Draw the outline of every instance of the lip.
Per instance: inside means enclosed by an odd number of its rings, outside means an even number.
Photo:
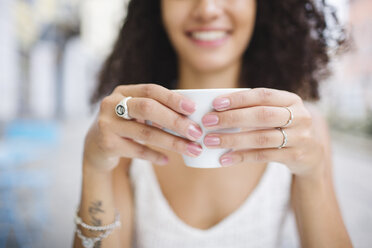
[[[230,31],[231,33],[231,29],[227,28],[217,27],[197,27],[199,28],[194,28],[186,30],[186,33],[188,33],[200,31],[225,31],[229,33]]]
[[[192,42],[194,44],[199,47],[208,48],[214,48],[219,47],[226,43],[227,41],[231,36],[232,31],[230,29],[222,28],[205,27],[201,27],[199,28],[191,29],[186,31],[186,35]],[[224,31],[228,34],[226,36],[220,39],[212,41],[204,41],[198,40],[192,37],[191,33],[193,32],[197,32],[199,31]]]

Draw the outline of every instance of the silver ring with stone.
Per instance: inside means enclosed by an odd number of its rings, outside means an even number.
[[[115,111],[118,116],[125,119],[129,120],[133,119],[133,118],[129,116],[128,108],[127,103],[127,101],[133,97],[129,96],[128,97],[124,97],[115,108]]]
[[[288,138],[286,132],[280,127],[275,128],[278,129],[280,132],[281,130],[281,132],[283,136],[283,141],[281,145],[276,148],[280,149],[286,146],[288,141]]]

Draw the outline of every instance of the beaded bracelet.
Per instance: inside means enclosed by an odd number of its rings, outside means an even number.
[[[82,234],[79,228],[76,228],[76,232],[78,237],[82,240],[82,244],[84,248],[93,248],[96,242],[100,241],[108,236],[114,230],[112,229],[106,230],[105,232],[101,234],[97,237],[91,238],[92,237],[87,237]]]
[[[79,209],[78,209],[75,214],[75,223],[76,225],[80,225],[86,229],[94,231],[104,231],[110,229],[112,229],[116,227],[120,227],[121,225],[120,218],[120,214],[116,209],[115,220],[113,223],[107,225],[101,226],[95,226],[89,225],[83,222],[81,218],[78,215],[78,213]]]
[[[121,226],[120,215],[119,211],[117,210],[116,209],[115,220],[113,223],[107,225],[101,226],[92,226],[85,223],[82,220],[78,215],[79,208],[78,208],[75,214],[75,223],[76,225],[80,225],[86,229],[93,231],[103,231],[105,232],[96,237],[87,237],[82,234],[81,230],[77,227],[76,229],[76,233],[78,237],[82,240],[82,244],[84,248],[93,248],[96,242],[100,241],[110,235],[113,230],[114,229]]]

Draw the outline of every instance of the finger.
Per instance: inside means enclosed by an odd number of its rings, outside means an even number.
[[[253,88],[255,89],[244,90],[223,95],[216,97],[212,103],[214,108],[218,111],[230,109],[234,109],[246,107],[250,107],[263,105],[268,106],[289,106],[301,100],[299,96],[291,92],[281,90],[266,88]]]
[[[195,141],[199,139],[202,135],[202,131],[199,125],[185,116],[180,114],[165,106],[153,99],[147,98],[136,97],[131,99],[127,102],[129,115],[134,118],[149,120],[153,121],[166,128],[172,130],[181,135],[191,140]]]
[[[148,84],[123,85],[121,85],[115,88],[114,92],[122,94],[124,96],[140,97],[153,99],[172,109],[177,112],[188,115],[194,112],[196,106],[194,102],[186,97],[176,92],[170,90],[160,85],[154,84]]]
[[[229,166],[241,164],[252,163],[265,163],[273,161],[281,163],[290,164],[294,161],[298,161],[302,159],[304,153],[298,149],[292,148],[285,148],[281,149],[272,148],[268,149],[252,149],[233,151],[228,153],[221,156],[219,160],[222,166]]]
[[[130,138],[134,140],[140,141],[175,152],[189,156],[196,157],[200,155],[202,151],[202,147],[198,144],[194,142],[191,142],[186,139],[173,135],[158,128],[143,124],[131,121],[123,121],[119,120],[111,123],[111,130],[118,135],[122,137]]]
[[[167,160],[168,160],[166,155],[152,149],[148,147],[138,143],[134,141],[129,138],[123,138],[112,133],[109,135],[105,135],[104,139],[101,141],[100,146],[101,150],[106,154],[106,156],[115,158],[120,157],[135,158],[139,158],[148,160],[160,165],[166,164]]]
[[[221,112],[213,112],[206,114],[202,119],[203,126],[209,129],[232,128],[232,127],[249,128],[267,128],[280,127],[286,124],[290,118],[290,114],[288,110],[284,107],[262,106],[254,106],[256,107],[251,107],[239,109],[234,109]],[[291,106],[291,110],[296,117],[291,124],[291,126],[294,126],[303,119],[301,115],[297,114],[294,108]]]
[[[138,158],[150,161],[158,165],[164,165],[168,163],[168,158],[166,155],[152,149],[151,149],[145,145],[140,144],[132,140],[124,139],[122,140],[126,143],[125,145],[125,149],[123,148],[121,153],[126,157],[133,158]]]
[[[129,115],[137,120],[150,120],[179,134],[191,140],[195,141],[199,139],[202,135],[202,131],[199,125],[183,115],[179,114],[171,109],[170,109],[153,99],[149,98],[144,98],[136,97],[128,100],[127,103]],[[126,120],[116,115],[114,110],[117,103],[120,102],[123,96],[118,93],[114,93],[109,96],[104,98],[101,103],[101,109],[100,111],[105,113],[111,118],[125,122]]]
[[[156,127],[160,129],[164,128],[160,125],[154,122],[146,120],[144,123],[146,123],[148,125]]]
[[[164,128],[160,125],[154,122],[153,121],[152,125],[160,129]]]
[[[143,119],[136,119],[137,122],[144,124],[145,122],[145,120]]]
[[[277,129],[266,129],[264,130],[259,130],[247,132],[231,133],[210,133],[205,136],[203,141],[205,145],[209,148],[231,148],[235,150],[247,149],[270,148],[276,148],[283,144],[284,140],[284,137],[281,131]],[[294,146],[298,141],[301,135],[297,135],[297,130],[293,129],[283,129],[287,136],[287,142],[286,147]]]

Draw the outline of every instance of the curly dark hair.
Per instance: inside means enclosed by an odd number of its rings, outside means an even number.
[[[323,1],[301,0],[286,0],[258,1],[255,27],[249,44],[243,55],[243,63],[239,79],[239,87],[266,87],[290,91],[300,95],[305,100],[319,100],[318,83],[330,75],[327,65],[331,58],[330,51],[336,51],[335,54],[345,50],[347,40],[345,31],[338,21],[333,7]],[[104,64],[99,76],[98,85],[91,99],[91,103],[96,103],[99,99],[108,94],[119,84],[156,83],[170,89],[175,89],[178,70],[176,54],[164,29],[161,16],[160,0],[130,0],[128,7],[127,15],[114,47]]]

